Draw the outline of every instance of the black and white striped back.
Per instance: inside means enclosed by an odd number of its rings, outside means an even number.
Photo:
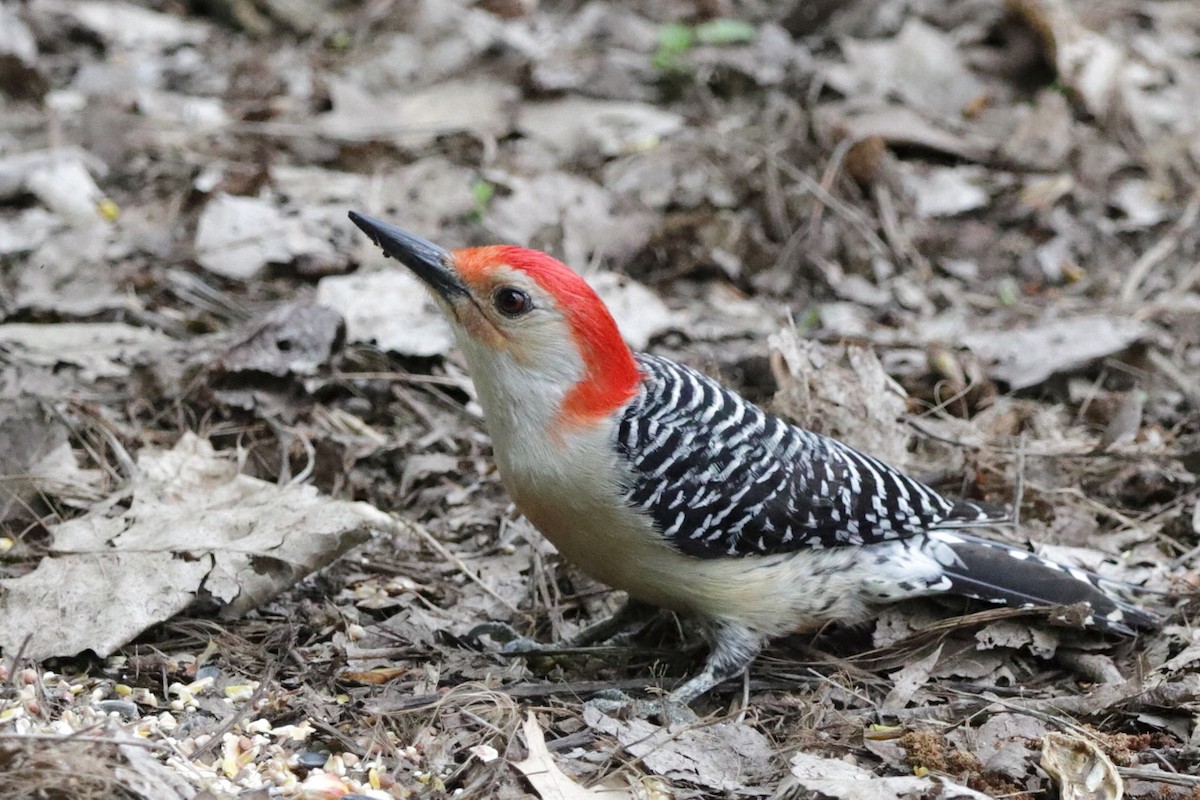
[[[617,431],[617,449],[630,466],[631,481],[625,488],[627,501],[650,514],[663,534],[682,552],[699,557],[721,557],[869,544],[915,536],[933,528],[1003,520],[1003,516],[971,503],[953,503],[920,482],[833,439],[785,423],[694,370],[663,358],[641,354],[636,357],[646,379],[639,395],[626,409]]]

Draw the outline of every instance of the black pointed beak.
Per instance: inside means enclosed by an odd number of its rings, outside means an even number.
[[[350,210],[349,217],[375,244],[381,248],[386,256],[394,258],[409,268],[444,299],[449,302],[458,297],[469,296],[469,292],[462,283],[454,267],[454,259],[448,251],[429,241],[388,223]]]

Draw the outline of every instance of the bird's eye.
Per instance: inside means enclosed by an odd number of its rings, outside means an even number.
[[[517,317],[528,313],[533,307],[532,299],[525,291],[511,287],[501,287],[493,294],[493,301],[496,308],[501,314],[510,317]]]

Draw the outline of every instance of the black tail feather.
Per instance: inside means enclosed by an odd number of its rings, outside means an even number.
[[[1081,569],[1060,564],[1032,553],[989,540],[969,536],[956,531],[933,531],[930,537],[950,546],[957,562],[944,564],[944,571],[951,584],[947,591],[987,601],[1017,607],[1073,606],[1085,602],[1091,610],[1083,622],[1099,629],[1127,635],[1158,627],[1160,620],[1158,616],[1120,596],[1122,585]]]

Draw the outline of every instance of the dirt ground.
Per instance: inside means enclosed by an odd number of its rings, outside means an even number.
[[[497,798],[1200,798],[1200,283],[1200,5],[1188,0],[742,0],[371,0],[363,3],[310,0],[0,0],[0,797],[34,799]],[[1083,630],[1078,609],[1015,611],[933,599],[890,607],[874,622],[776,642],[749,673],[696,702],[697,723],[673,729],[586,703],[605,687],[653,697],[697,670],[704,649],[689,621],[662,614],[625,642],[516,657],[469,633],[491,620],[550,643],[617,608],[620,598],[569,567],[514,509],[499,484],[469,375],[424,292],[348,223],[351,208],[385,218],[449,247],[509,241],[546,250],[585,273],[610,305],[631,345],[696,365],[779,413],[898,464],[946,493],[1014,507],[1018,523],[994,535],[1127,584],[1164,618],[1160,629],[1128,640]]]

